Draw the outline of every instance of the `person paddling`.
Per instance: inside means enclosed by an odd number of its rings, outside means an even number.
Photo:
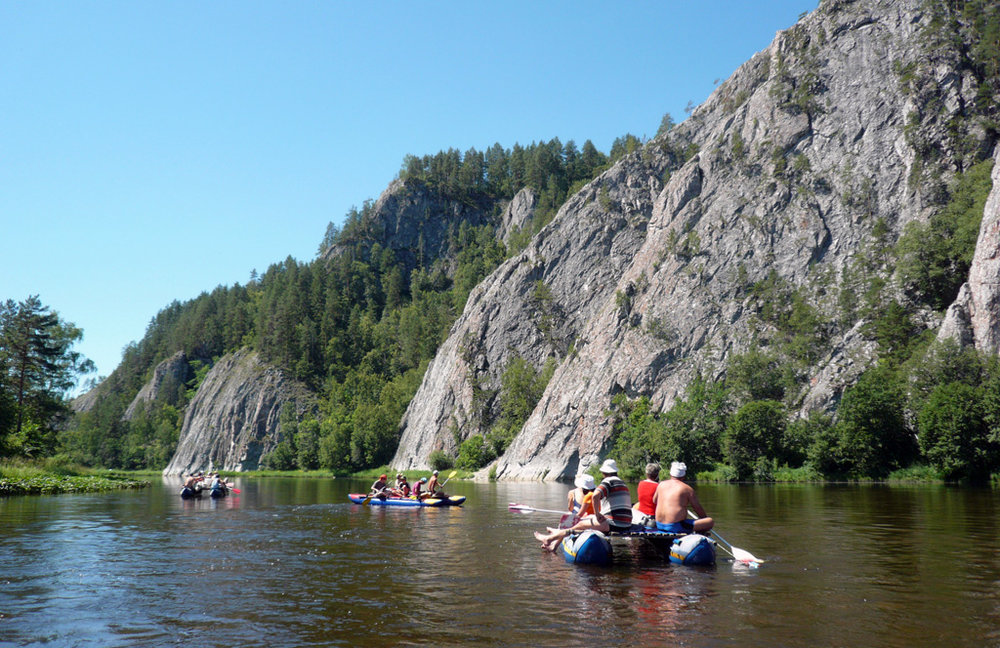
[[[708,516],[698,499],[693,488],[685,482],[687,468],[685,463],[676,461],[671,464],[670,479],[664,481],[659,484],[653,496],[657,529],[673,533],[706,532],[714,526],[714,520]],[[692,509],[700,517],[695,520],[688,519],[688,509]]]
[[[438,470],[434,470],[431,477],[427,482],[426,490],[427,489],[428,496],[444,499],[446,496],[440,486],[438,476],[439,472]]]
[[[379,478],[372,484],[370,491],[370,495],[384,499],[387,497],[386,491],[388,487],[387,476],[386,474],[381,474]]]

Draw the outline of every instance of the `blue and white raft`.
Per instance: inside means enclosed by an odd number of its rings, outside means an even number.
[[[607,535],[595,530],[588,530],[578,534],[566,535],[561,544],[561,552],[568,563],[607,565],[612,562],[613,554],[612,539],[623,538],[645,540],[655,547],[673,563],[690,566],[706,566],[716,564],[716,544],[713,539],[697,533],[679,534],[650,529],[633,527],[633,531],[613,532]]]
[[[611,563],[613,554],[610,541],[606,535],[596,530],[587,530],[577,534],[570,534],[564,537],[560,546],[564,557],[568,563],[606,565]]]
[[[702,566],[714,564],[716,560],[715,541],[709,537],[696,533],[692,533],[674,539],[669,551],[669,560],[674,563],[685,565],[698,565]]]

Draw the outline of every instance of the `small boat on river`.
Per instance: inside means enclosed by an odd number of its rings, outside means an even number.
[[[653,529],[634,527],[629,531],[605,534],[595,530],[588,530],[578,534],[566,535],[560,546],[564,557],[568,563],[606,565],[612,563],[613,553],[612,539],[640,540],[648,542],[668,558],[670,562],[683,565],[700,566],[712,565],[716,562],[715,541],[708,537],[697,533],[683,534],[670,533]]]
[[[374,506],[428,507],[460,506],[466,501],[466,496],[451,496],[443,498],[434,498],[432,497],[420,500],[410,497],[398,497],[390,496],[385,498],[371,497],[366,504]],[[356,504],[364,504],[369,495],[364,494],[349,494],[348,496],[351,501]]]
[[[181,499],[201,499],[203,495],[207,493],[213,499],[225,498],[229,494],[230,489],[225,487],[207,488],[203,488],[199,486],[191,487],[184,486],[180,492]],[[237,489],[235,492],[239,492]]]

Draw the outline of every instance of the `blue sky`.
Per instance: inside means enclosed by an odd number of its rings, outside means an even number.
[[[329,222],[340,223],[348,210],[379,194],[397,174],[404,156],[548,140],[592,141],[604,153],[620,135],[653,136],[665,112],[682,122],[687,104],[702,102],[720,81],[816,5],[816,0],[753,2],[534,2],[441,2],[0,2],[0,299],[22,300],[31,294],[85,331],[78,350],[95,362],[102,377],[116,368],[125,345],[141,339],[151,318],[173,300],[185,301],[217,286],[246,282],[250,275],[288,257],[311,261]]]

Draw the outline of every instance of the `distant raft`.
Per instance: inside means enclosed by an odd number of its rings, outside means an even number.
[[[451,496],[443,498],[428,498],[420,500],[409,497],[390,497],[385,498],[371,497],[366,504],[374,506],[428,507],[461,506],[466,500],[466,496]],[[349,494],[348,497],[354,504],[364,504],[369,495],[363,494]]]

